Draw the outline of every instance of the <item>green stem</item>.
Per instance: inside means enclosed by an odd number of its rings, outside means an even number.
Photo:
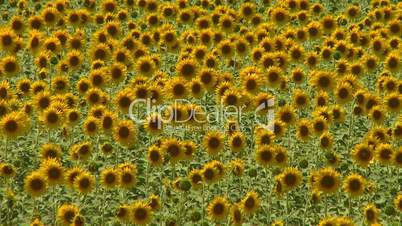
[[[202,195],[201,193],[202,199],[202,207],[201,205],[202,213],[202,225],[204,225],[205,212],[204,207],[205,203],[204,190],[205,189],[204,186],[206,185],[202,184]]]
[[[5,142],[5,161],[7,161],[8,157],[8,140],[6,137]]]
[[[354,117],[353,113],[354,101],[351,106],[350,113],[349,111],[350,115],[350,122],[349,126],[348,137],[351,138],[353,128],[354,124]],[[349,139],[349,141],[347,145],[347,149],[346,152],[348,152],[351,147],[352,143],[352,139]]]
[[[57,215],[57,201],[56,197],[57,197],[56,187],[55,186],[52,188],[52,192],[53,198],[52,196],[53,202],[53,219],[54,225],[56,225]]]

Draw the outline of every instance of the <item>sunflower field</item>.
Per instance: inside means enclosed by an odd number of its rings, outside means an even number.
[[[244,225],[249,226],[402,226],[402,2],[394,0],[26,0],[0,0],[0,226],[117,226],[121,225],[182,226]]]

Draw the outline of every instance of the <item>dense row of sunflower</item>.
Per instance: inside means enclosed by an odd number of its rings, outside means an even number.
[[[401,177],[402,97],[401,64],[402,4],[391,0],[355,1],[323,1],[293,0],[276,1],[190,0],[165,1],[151,0],[71,0],[39,1],[12,0],[0,2],[0,134],[2,138],[0,166],[0,225],[7,225],[170,225],[376,225],[401,225],[402,211]],[[150,113],[142,124],[130,119],[133,100],[150,99],[153,105],[169,106],[163,111]],[[275,118],[270,129],[257,124],[254,117],[256,107],[268,105],[273,99],[275,103]],[[242,108],[241,117],[230,117],[223,120],[208,121],[206,115],[212,106],[221,106]],[[260,120],[270,109],[265,108],[257,113]],[[145,111],[145,106],[136,106],[134,111]],[[188,101],[175,104],[178,99]]]

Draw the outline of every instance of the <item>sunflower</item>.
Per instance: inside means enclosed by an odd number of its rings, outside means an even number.
[[[328,107],[324,106],[325,107],[317,107],[312,113],[313,118],[319,117],[323,117],[327,122],[328,124],[331,123],[332,119],[332,116],[330,111]]]
[[[242,209],[240,204],[233,204],[230,210],[230,215],[231,221],[234,226],[238,226],[242,225],[245,219],[244,218],[243,210]]]
[[[127,223],[129,221],[130,211],[130,206],[128,205],[123,205],[119,206],[119,207],[117,211],[116,216],[120,222],[125,223]]]
[[[377,223],[379,219],[379,209],[373,204],[368,204],[364,209],[363,211],[364,215],[365,221],[371,225]]]
[[[186,59],[179,61],[176,66],[176,70],[179,76],[181,76],[184,78],[189,79],[194,77],[197,73],[197,63],[193,60],[189,58],[186,58]]]
[[[396,92],[392,92],[394,93],[391,93],[386,96],[385,97],[385,105],[388,110],[388,111],[393,112],[399,112],[402,108],[402,94]]]
[[[179,22],[184,23],[190,23],[188,22],[192,21],[193,15],[192,11],[189,9],[183,9],[185,10],[180,10],[179,15],[178,13],[178,18]]]
[[[285,123],[280,120],[275,120],[273,126],[273,130],[275,137],[279,138],[279,137],[283,136],[286,132],[286,130]]]
[[[316,180],[314,182],[314,187],[320,191],[324,193],[333,193],[337,191],[339,187],[340,183],[340,177],[338,172],[331,168],[326,168],[319,170]]]
[[[63,184],[64,182],[64,169],[60,162],[58,160],[51,158],[47,159],[45,159],[41,164],[40,168],[40,172],[45,176],[49,185]]]
[[[148,116],[144,125],[144,128],[149,132],[152,134],[157,134],[162,132],[163,128],[163,120],[161,116],[162,115],[156,114],[158,113],[154,113],[149,116]]]
[[[95,185],[95,177],[88,172],[85,172],[85,171],[77,175],[77,176],[74,180],[74,189],[75,189],[82,194],[86,194],[91,192],[94,189]]]
[[[241,92],[235,89],[231,88],[229,88],[229,89],[225,91],[221,99],[222,103],[226,106],[240,106],[243,101],[242,98]]]
[[[211,184],[214,183],[219,180],[219,178],[218,173],[219,173],[217,168],[211,163],[208,163],[204,165],[201,171],[203,181],[207,183],[207,184]]]
[[[306,57],[305,62],[310,68],[315,68],[319,62],[319,58],[317,54],[315,52],[312,52],[308,53]]]
[[[10,84],[7,80],[0,82],[0,100],[5,101],[5,102],[12,101],[15,97],[14,92]]]
[[[128,66],[132,61],[130,53],[128,49],[124,47],[120,48],[117,48],[113,53],[113,58],[116,62],[113,64],[121,64],[126,65]]]
[[[106,24],[105,24],[104,28],[107,33],[110,37],[116,38],[120,35],[121,31],[120,23],[116,21],[111,21]]]
[[[243,56],[247,54],[249,50],[249,45],[246,39],[241,37],[237,39],[235,45],[236,55],[239,56]]]
[[[325,149],[327,150],[332,148],[333,144],[333,138],[329,132],[323,132],[325,133],[321,134],[320,139],[320,144],[321,148]]]
[[[93,87],[102,87],[108,84],[109,79],[110,79],[109,75],[105,69],[101,68],[93,70],[90,72],[88,77]]]
[[[294,123],[296,119],[296,115],[293,108],[289,105],[284,105],[286,106],[281,107],[281,109],[276,113],[279,120],[288,125]]]
[[[69,68],[74,69],[78,68],[82,63],[83,62],[83,58],[81,52],[80,52],[76,50],[73,50],[67,53],[67,60],[66,58]]]
[[[251,54],[253,62],[257,64],[257,63],[262,65],[265,69],[269,68],[269,67],[274,65],[273,53],[264,53],[264,48],[260,47],[254,47],[251,52]]]
[[[69,225],[73,223],[75,216],[77,216],[78,215],[80,211],[78,207],[76,205],[72,204],[64,204],[58,208],[57,214],[57,218],[65,225]]]
[[[114,168],[107,168],[103,170],[102,170],[100,174],[100,182],[104,187],[109,189],[114,188],[120,184],[120,171]]]
[[[42,11],[41,16],[43,20],[43,21],[49,25],[54,25],[57,21],[59,13],[58,13],[57,9],[56,9],[52,7],[48,7],[43,10]]]
[[[342,83],[338,83],[338,84],[335,90],[335,95],[338,103],[343,104],[344,104],[352,100],[353,98],[353,89],[351,85],[348,83],[344,82]]]
[[[35,63],[37,67],[41,69],[46,68],[48,68],[50,63],[50,53],[47,51],[45,51],[40,53],[36,56],[35,61]]]
[[[38,197],[42,195],[46,192],[48,187],[48,183],[45,176],[39,172],[33,172],[31,173],[25,177],[24,184],[24,188],[25,192],[26,192],[33,197]]]
[[[61,49],[61,44],[60,40],[56,37],[48,37],[48,38],[44,40],[43,46],[44,50],[45,50],[53,54],[54,54],[58,53]]]
[[[94,60],[103,60],[103,61],[107,60],[110,54],[110,50],[108,46],[107,45],[103,43],[100,43],[95,46],[94,45],[90,51],[90,55],[93,61]]]
[[[0,62],[0,71],[7,76],[13,76],[19,73],[20,69],[20,66],[18,61],[16,57],[12,56],[5,56],[7,57],[3,57]]]
[[[282,220],[276,220],[270,225],[273,226],[284,226],[284,224]]]
[[[66,125],[71,127],[77,124],[78,124],[79,121],[81,117],[81,115],[80,111],[79,111],[75,109],[71,109],[67,111],[65,115],[66,121],[67,119]]]
[[[230,205],[228,200],[224,197],[215,197],[209,204],[207,209],[208,213],[208,216],[214,221],[223,221],[227,216],[229,211]]]
[[[16,173],[16,170],[14,166],[10,164],[6,163],[0,163],[0,176],[6,178],[10,178],[15,177]]]
[[[270,67],[269,67],[266,73],[266,77],[268,85],[268,86],[272,87],[276,87],[279,86],[280,82],[283,80],[282,75],[282,69],[278,67],[274,66]]]
[[[291,60],[296,62],[299,61],[303,60],[304,56],[304,48],[300,46],[296,45],[294,46],[289,49],[289,53]]]
[[[243,134],[240,132],[236,132],[232,134],[229,139],[229,145],[232,151],[241,151],[244,147],[246,144],[245,138]]]
[[[91,136],[95,136],[99,131],[100,127],[100,121],[98,118],[91,116],[89,116],[84,122],[82,128],[83,132],[87,135],[91,137]]]
[[[324,219],[320,220],[319,225],[317,226],[333,226],[337,225],[337,221],[335,217],[325,217]]]
[[[128,189],[134,187],[137,181],[137,169],[135,165],[129,164],[125,164],[119,167],[120,173],[120,187]]]
[[[174,164],[183,159],[184,155],[185,149],[182,142],[180,142],[177,140],[172,138],[162,141],[162,143],[161,148],[162,152],[168,154],[170,162]]]
[[[94,105],[101,104],[103,101],[106,95],[101,89],[97,88],[89,88],[87,92],[86,93],[86,100],[89,104]]]
[[[1,117],[0,122],[0,133],[8,139],[14,139],[22,135],[28,131],[30,127],[30,123],[29,116],[22,112],[11,112]]]
[[[361,143],[363,144],[358,144],[353,148],[352,155],[353,158],[357,163],[359,165],[362,167],[368,167],[368,166],[372,161],[374,157],[374,154],[372,148],[366,144],[365,144]]]
[[[174,77],[176,78],[171,79],[165,87],[165,92],[167,96],[174,99],[178,99],[182,98],[186,96],[188,91],[188,85],[185,79],[181,77]]]
[[[215,69],[218,65],[219,64],[218,60],[216,56],[212,54],[208,54],[205,58],[204,61],[204,65],[208,68],[213,68]]]
[[[160,44],[165,45],[169,48],[174,48],[175,44],[176,46],[178,42],[177,38],[178,38],[176,33],[177,31],[173,28],[169,28],[167,29],[161,33],[160,39]]]
[[[266,167],[271,165],[274,163],[275,159],[275,155],[276,153],[274,148],[270,146],[266,145],[263,145],[256,149],[256,160],[258,164]]]
[[[213,70],[215,69],[205,68],[207,69],[201,69],[199,73],[198,74],[198,80],[201,82],[202,86],[208,90],[210,90],[214,88],[217,82],[217,78],[218,76],[217,71]]]
[[[203,141],[204,148],[207,150],[208,154],[212,155],[216,155],[223,150],[224,146],[224,137],[222,133],[215,131],[210,131],[209,133],[204,136]]]
[[[156,68],[156,66],[154,62],[151,57],[147,56],[143,56],[138,59],[136,65],[136,69],[139,74],[147,76],[152,75]]]
[[[79,93],[84,94],[91,88],[91,83],[89,79],[85,78],[82,78],[77,82],[76,87]]]
[[[198,61],[196,62],[202,63],[205,58],[208,52],[208,48],[204,45],[199,45],[195,47],[194,48],[194,49],[192,53],[192,56]]]
[[[152,146],[148,148],[147,157],[148,162],[153,166],[162,166],[164,161],[164,157],[161,148],[160,148],[156,146]]]
[[[191,187],[196,190],[200,189],[202,186],[203,178],[203,174],[202,170],[198,169],[192,169],[188,175],[188,178],[191,184]]]
[[[63,75],[59,75],[54,77],[51,82],[51,85],[56,93],[65,93],[69,88],[69,80],[67,76]]]
[[[85,223],[85,218],[81,215],[76,215],[73,220],[72,226],[83,226]]]
[[[383,122],[386,116],[383,108],[381,105],[377,105],[379,106],[375,106],[370,110],[369,115],[371,119],[372,119],[374,123],[381,125]]]
[[[281,174],[281,180],[285,190],[290,191],[296,188],[300,184],[302,180],[302,176],[301,172],[297,169],[292,167],[286,167]]]
[[[151,207],[152,211],[156,212],[157,211],[161,208],[161,201],[159,196],[154,194],[150,195],[147,199],[148,201],[148,205]]]
[[[375,147],[375,159],[377,160],[382,164],[387,165],[391,164],[394,151],[391,145],[390,144],[386,144],[382,143]]]
[[[130,120],[123,120],[119,122],[118,122],[113,132],[113,137],[115,141],[124,146],[131,146],[136,142],[136,138],[137,134],[134,123]]]
[[[119,110],[123,112],[124,113],[128,113],[131,104],[134,100],[135,99],[134,94],[131,89],[126,88],[121,90],[116,94],[116,96],[114,99],[114,101]]]
[[[391,76],[386,76],[384,79],[384,87],[387,92],[392,92],[396,91],[396,90],[398,86],[398,84],[397,79]]]
[[[10,107],[8,102],[4,100],[0,100],[0,116],[1,118],[7,114],[8,112],[9,114],[10,109],[9,109]]]
[[[297,139],[301,140],[302,141],[306,141],[310,139],[312,134],[312,126],[310,121],[306,119],[301,119],[297,124],[296,131],[296,135]]]
[[[334,84],[335,79],[333,77],[332,73],[324,71],[315,71],[317,72],[313,72],[310,82],[313,87],[316,87],[321,90],[327,91],[332,90],[332,88]]]
[[[242,210],[243,210],[245,214],[250,215],[254,213],[259,209],[260,205],[260,201],[259,197],[257,193],[253,191],[250,191],[242,198],[241,203]]]
[[[70,149],[70,154],[73,160],[81,160],[83,161],[88,160],[93,152],[93,147],[91,143],[89,142],[83,142],[73,145]]]
[[[131,205],[130,208],[130,222],[137,225],[147,225],[151,221],[153,213],[151,207],[145,203],[141,201],[137,201]]]
[[[400,122],[398,122],[394,127],[392,133],[393,131],[393,135],[394,139],[401,139],[402,135],[402,123]]]
[[[44,225],[39,218],[35,218],[35,220],[34,218],[29,226],[44,226]]]
[[[123,82],[127,75],[127,68],[124,64],[116,62],[111,65],[109,69],[110,78],[113,83],[118,83]]]
[[[262,84],[262,80],[260,76],[256,74],[250,74],[248,75],[243,77],[242,80],[242,86],[247,93],[253,94],[257,92],[260,88]]]
[[[365,182],[366,184],[364,177],[358,174],[352,173],[345,178],[343,184],[343,188],[349,195],[353,197],[357,197],[363,195],[365,188]]]
[[[85,171],[80,168],[76,167],[73,168],[69,168],[71,169],[66,170],[65,175],[65,179],[66,183],[69,187],[73,187],[74,185],[74,183],[77,177],[78,176]]]
[[[321,36],[322,31],[321,25],[320,23],[316,21],[311,21],[307,26],[307,32],[309,36],[310,39],[316,39]]]
[[[402,194],[397,195],[394,199],[394,204],[397,210],[401,212],[402,212]]]
[[[199,79],[193,79],[189,84],[188,86],[191,94],[193,97],[198,99],[202,97],[204,93],[203,84]]]
[[[325,132],[328,128],[328,123],[326,119],[322,116],[316,116],[318,117],[314,117],[311,123],[312,123],[312,127],[314,132],[316,135],[320,135]]]
[[[300,89],[295,89],[293,96],[293,102],[294,106],[300,109],[302,109],[307,106],[309,105],[309,96],[305,92]]]
[[[271,18],[273,22],[279,25],[283,25],[284,24],[288,21],[289,17],[289,11],[284,8],[274,7],[270,12]]]
[[[10,51],[14,49],[16,44],[15,41],[17,37],[17,35],[13,30],[4,28],[0,30],[1,31],[0,40],[0,48],[3,50]]]
[[[186,160],[192,160],[194,156],[197,149],[197,145],[192,141],[188,140],[182,142],[183,145],[185,150],[184,151],[184,155],[183,159]]]
[[[187,122],[192,119],[191,111],[189,112],[185,105],[179,104],[173,104],[167,108],[163,116],[167,118],[162,119],[168,123],[170,122],[175,123],[183,123]]]

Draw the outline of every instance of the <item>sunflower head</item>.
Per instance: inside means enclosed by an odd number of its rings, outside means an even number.
[[[227,216],[229,211],[229,203],[227,199],[223,197],[215,197],[208,206],[208,215],[212,220],[216,221],[220,221],[224,220]]]
[[[364,192],[365,188],[365,184],[366,182],[364,178],[361,175],[357,174],[350,174],[350,175],[346,177],[343,183],[343,188],[350,196],[355,197],[361,196]]]
[[[130,222],[134,224],[143,225],[148,224],[152,219],[152,215],[153,215],[151,207],[145,203],[141,201],[137,201],[130,206]]]
[[[339,187],[340,183],[339,174],[338,172],[331,168],[325,168],[320,170],[315,181],[314,182],[314,187],[320,191],[324,193],[333,193],[337,191]]]

